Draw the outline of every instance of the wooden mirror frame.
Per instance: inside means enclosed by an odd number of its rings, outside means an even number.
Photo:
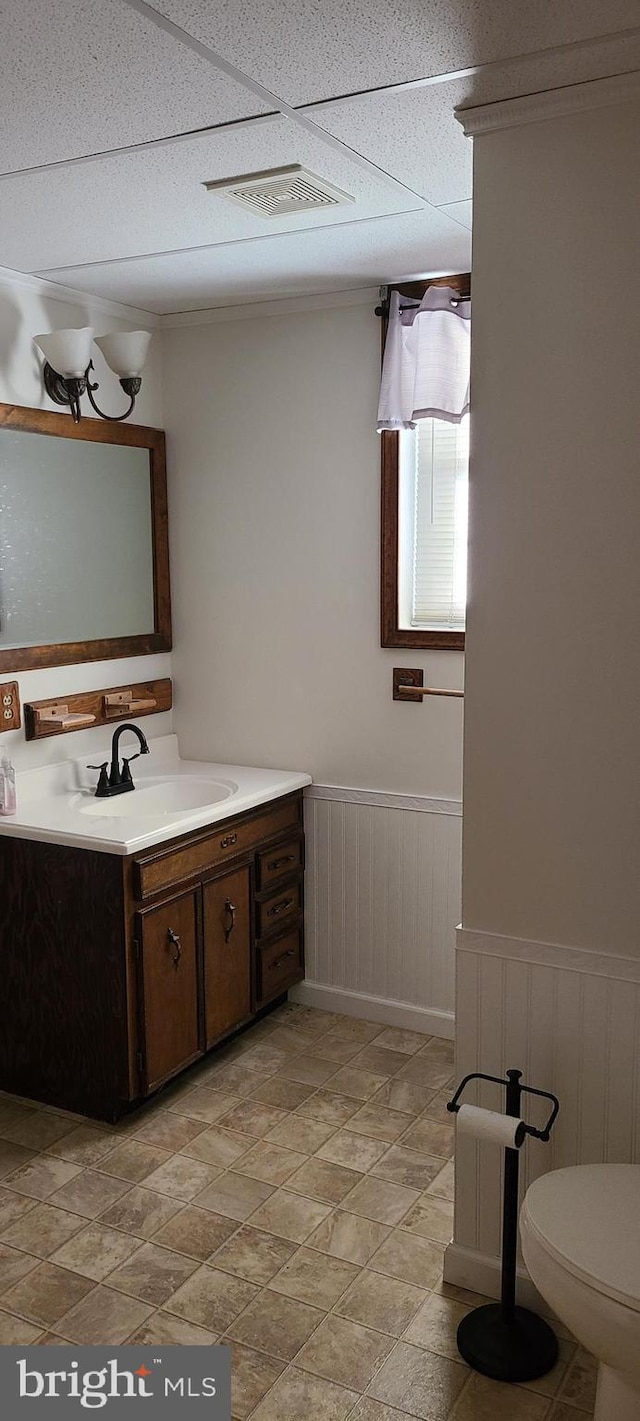
[[[151,632],[128,636],[18,648],[0,648],[0,672],[17,671],[143,655],[170,650],[172,645],[171,626],[165,436],[162,430],[144,426],[106,423],[99,419],[83,417],[77,425],[68,414],[0,403],[0,428],[117,445],[131,446],[148,449],[150,462],[152,536],[154,592],[154,628]]]

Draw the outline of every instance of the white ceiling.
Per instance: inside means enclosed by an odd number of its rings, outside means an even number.
[[[640,68],[640,0],[320,0],[153,0],[0,0],[0,265],[162,314],[291,295],[341,290],[470,266],[471,148],[453,110]],[[263,219],[204,189],[203,182],[298,162],[353,195],[354,203],[296,217]]]

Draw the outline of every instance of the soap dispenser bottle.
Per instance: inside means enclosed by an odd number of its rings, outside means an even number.
[[[7,816],[15,814],[17,806],[16,793],[16,783],[15,770],[8,754],[4,751],[0,764],[0,815]]]

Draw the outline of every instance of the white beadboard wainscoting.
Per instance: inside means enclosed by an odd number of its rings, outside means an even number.
[[[455,932],[460,916],[461,840],[461,803],[457,801],[312,784],[305,792],[305,825],[307,850],[305,935],[306,979],[292,994],[300,1002],[448,1038],[453,1037],[454,1005]]]
[[[640,1161],[640,959],[510,938],[464,929],[458,930],[456,960],[456,1081],[475,1070],[502,1076],[509,1067],[523,1070],[523,1083],[558,1095],[561,1110],[548,1144],[528,1139],[521,1154],[522,1193],[530,1181],[547,1170],[583,1163]],[[446,1253],[445,1274],[447,1281],[496,1297],[499,1293],[502,1149],[461,1137],[456,1147],[456,1195],[454,1240]],[[481,1091],[465,1098],[493,1109],[504,1108],[504,1093],[497,1087],[483,1086]],[[537,1127],[544,1123],[546,1103],[524,1098],[523,1115]],[[524,1303],[534,1291],[522,1269]]]

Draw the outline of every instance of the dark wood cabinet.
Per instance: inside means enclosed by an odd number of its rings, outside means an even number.
[[[9,837],[0,839],[0,1089],[98,1118],[113,1120],[284,995],[303,975],[303,855],[302,792],[298,792],[129,857]]]

